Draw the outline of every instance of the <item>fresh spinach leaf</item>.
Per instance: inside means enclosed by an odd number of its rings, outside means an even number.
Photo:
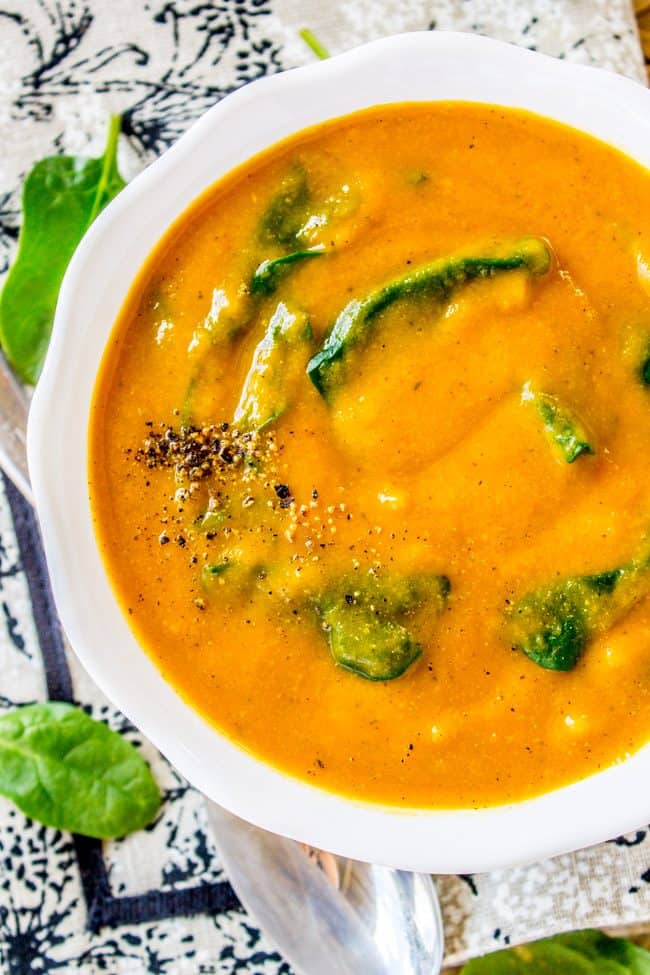
[[[60,701],[21,707],[0,718],[0,793],[12,800],[29,817],[49,826],[98,838],[117,837],[144,827],[152,820],[160,805],[160,793],[149,767],[134,746],[104,723],[96,721],[75,706]]]
[[[588,930],[562,935],[498,952],[471,961],[462,969],[462,975],[650,975],[650,952],[622,938],[611,938],[598,931]]]
[[[60,285],[69,262],[84,233],[100,212],[126,185],[117,168],[116,155],[121,123],[120,116],[113,116],[110,120],[105,153],[99,158],[57,156],[44,159],[35,164],[25,180],[22,201],[23,219],[16,258],[7,276],[0,298],[0,343],[9,362],[20,379],[33,385],[39,376],[48,346]]]

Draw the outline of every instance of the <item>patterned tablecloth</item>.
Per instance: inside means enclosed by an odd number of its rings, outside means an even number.
[[[410,29],[467,29],[489,34],[576,61],[599,64],[642,81],[645,73],[628,0],[230,0],[0,0],[0,271],[5,268],[15,247],[19,220],[18,191],[20,177],[36,159],[58,150],[100,152],[109,111],[123,112],[125,133],[120,167],[130,175],[172,143],[213,102],[244,82],[312,59],[296,32],[310,25],[334,53],[379,36]],[[0,710],[46,697],[75,700],[141,745],[165,793],[162,813],[148,830],[111,844],[66,835],[29,822],[9,804],[0,800],[0,972],[4,975],[58,972],[113,975],[241,973],[245,975],[290,975],[290,968],[247,918],[220,868],[217,850],[207,829],[202,799],[102,697],[66,647],[57,623],[33,513],[8,483],[0,484]],[[517,941],[580,926],[633,924],[650,920],[650,833],[644,830],[589,850],[523,869],[473,877],[438,878],[446,925],[448,962]]]

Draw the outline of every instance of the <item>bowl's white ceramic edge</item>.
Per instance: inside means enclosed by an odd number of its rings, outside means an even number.
[[[102,347],[126,289],[111,289],[110,282],[124,272],[120,240],[127,255],[141,247],[144,256],[160,235],[145,228],[142,212],[159,200],[159,210],[180,212],[203,187],[183,196],[166,180],[205,149],[214,151],[215,130],[239,132],[241,162],[249,155],[256,140],[241,125],[245,117],[273,113],[278,127],[292,132],[295,101],[309,97],[334,106],[313,121],[354,110],[346,107],[351,86],[363,89],[364,79],[399,68],[405,74],[425,71],[425,59],[431,59],[432,87],[446,83],[435,75],[438,60],[453,71],[454,59],[474,65],[467,85],[460,79],[458,97],[472,98],[472,84],[494,82],[514,85],[529,75],[542,76],[550,87],[570,87],[577,116],[582,101],[587,111],[596,98],[626,105],[619,124],[612,119],[609,141],[650,165],[650,94],[634,82],[590,68],[562,63],[504,44],[469,35],[424,33],[381,40],[327,62],[261,80],[235,93],[209,111],[168,153],[137,177],[92,226],[71,263],[61,290],[51,348],[32,404],[28,441],[29,464],[57,606],[69,640],[93,679],[115,703],[198,788],[236,814],[266,828],[348,856],[405,868],[438,872],[477,872],[521,863],[585,846],[648,822],[650,801],[635,784],[648,780],[650,752],[647,748],[627,761],[585,781],[529,801],[495,809],[432,812],[391,810],[343,799],[283,775],[228,742],[180,700],[139,648],[112,594],[94,542],[86,482],[86,436],[89,405],[98,355],[87,351],[98,339],[83,334],[97,318]],[[627,131],[634,117],[647,137],[645,153],[632,150]],[[231,155],[225,167],[215,166],[214,179],[234,165]],[[474,101],[495,101],[474,90]],[[377,104],[391,100],[380,95]]]

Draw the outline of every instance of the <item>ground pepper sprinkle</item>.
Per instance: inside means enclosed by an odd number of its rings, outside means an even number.
[[[334,544],[335,520],[350,517],[344,503],[323,504],[317,487],[311,485],[305,504],[295,497],[282,460],[283,444],[277,444],[274,430],[243,432],[228,423],[208,424],[202,426],[158,424],[148,421],[142,445],[129,456],[150,470],[169,471],[173,478],[173,492],[168,499],[175,505],[169,513],[166,504],[160,514],[162,532],[158,540],[161,546],[173,541],[181,548],[187,548],[191,565],[216,566],[234,563],[240,566],[260,558],[260,546],[266,551],[281,578],[291,565],[291,573],[298,579],[307,565],[321,562],[321,550]],[[241,585],[241,572],[227,577],[217,572],[219,584]],[[289,599],[285,584],[275,587],[278,598]],[[194,603],[197,609],[206,609],[208,604],[202,597],[197,597],[202,604]],[[289,544],[289,549],[277,546],[280,539]],[[175,524],[175,530],[162,527],[169,522]]]
[[[255,432],[240,432],[226,423],[201,426],[182,426],[178,429],[162,423],[159,430],[152,429],[135,455],[137,461],[146,464],[150,469],[173,468],[177,482],[204,480],[244,462],[250,467],[266,462],[274,447],[273,433],[262,435]],[[153,424],[149,420],[146,425],[153,429]]]

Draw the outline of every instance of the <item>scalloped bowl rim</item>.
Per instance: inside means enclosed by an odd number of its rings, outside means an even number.
[[[650,92],[634,82],[598,69],[574,65],[485,38],[449,32],[421,32],[386,38],[326,61],[253,82],[216,104],[166,153],[134,179],[93,224],[75,254],[61,288],[50,349],[32,404],[28,432],[29,466],[57,608],[72,647],[97,685],[187,778],[207,796],[255,825],[349,857],[413,870],[470,873],[519,864],[587,846],[648,822],[650,803],[643,787],[650,776],[650,746],[612,767],[573,784],[532,799],[492,808],[451,810],[409,810],[374,805],[336,795],[284,774],[230,741],[189,706],[164,679],[137,642],[114,596],[94,537],[87,485],[87,434],[90,405],[97,370],[115,318],[136,273],[166,229],[206,186],[266,147],[310,125],[372,105],[404,101],[465,100],[527,109],[587,131],[650,166]]]

